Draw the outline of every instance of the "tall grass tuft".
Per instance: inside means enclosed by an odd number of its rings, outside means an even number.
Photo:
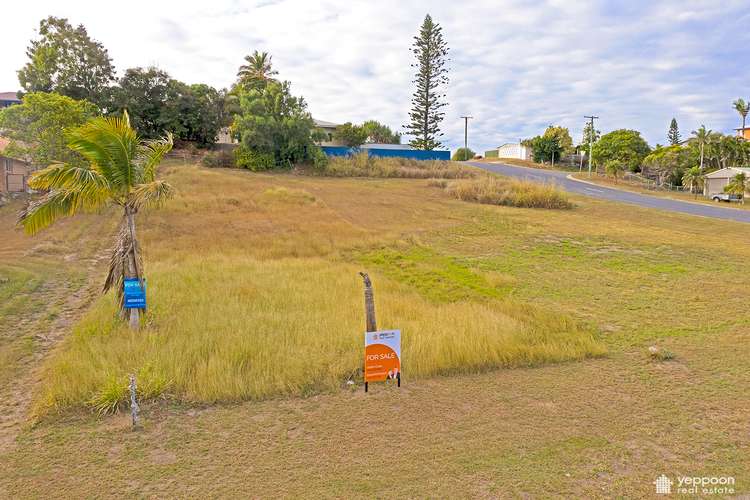
[[[474,179],[456,181],[446,184],[444,188],[448,194],[460,200],[479,203],[528,208],[569,209],[574,207],[564,192],[550,184],[540,184],[531,182],[498,177],[493,175],[486,175]]]

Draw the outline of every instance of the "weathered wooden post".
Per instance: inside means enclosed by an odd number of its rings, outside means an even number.
[[[366,321],[366,332],[373,332],[377,331],[375,311],[373,290],[371,281],[367,273],[360,272],[360,274],[363,279],[365,289],[364,290]]]
[[[373,332],[377,331],[374,300],[374,296],[371,281],[367,273],[361,272],[359,273],[363,280],[364,284],[365,314],[366,312],[366,332]],[[368,382],[365,380],[365,392],[368,392]]]
[[[129,378],[130,380],[129,386],[130,392],[130,400],[132,423],[132,427],[134,430],[137,429],[139,422],[139,408],[136,397],[136,381],[135,377],[132,373]]]

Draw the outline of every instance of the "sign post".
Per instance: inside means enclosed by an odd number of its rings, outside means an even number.
[[[139,278],[125,278],[123,281],[123,297],[124,307],[127,309],[146,309],[146,285],[145,278],[142,282]]]
[[[365,387],[365,393],[368,389],[368,382],[375,381],[397,380],[398,388],[401,384],[401,334],[400,330],[384,330],[386,331],[365,332],[365,369],[364,373]]]

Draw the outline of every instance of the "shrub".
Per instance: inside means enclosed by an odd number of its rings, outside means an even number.
[[[609,175],[613,177],[616,183],[619,176],[627,167],[625,163],[617,159],[608,160],[605,164],[605,172]]]
[[[274,168],[275,164],[273,155],[269,153],[262,153],[243,146],[236,148],[234,154],[236,167],[245,168],[255,172],[269,170]]]
[[[325,169],[328,164],[328,157],[319,147],[315,147],[311,154],[313,165],[317,170],[321,170]]]
[[[445,188],[447,193],[460,200],[479,203],[527,208],[570,209],[574,206],[568,199],[567,195],[553,185],[506,179],[491,175],[487,175],[476,179],[458,181],[448,184]]]
[[[219,168],[217,167],[225,168],[236,167],[233,151],[223,150],[212,151],[205,154],[201,160],[201,165],[212,168]]]
[[[475,156],[475,152],[468,148],[458,148],[453,155],[451,159],[454,161],[466,161],[471,159]]]

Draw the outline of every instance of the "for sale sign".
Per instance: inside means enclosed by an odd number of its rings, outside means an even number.
[[[389,331],[369,332],[365,333],[365,382],[380,381],[399,378],[401,367],[400,357],[401,353],[400,344],[400,330],[387,330]]]

